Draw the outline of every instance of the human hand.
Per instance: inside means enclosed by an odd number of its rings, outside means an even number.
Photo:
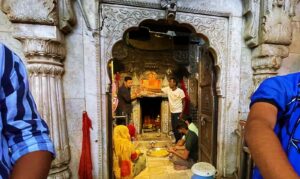
[[[175,147],[170,147],[168,150],[168,152],[173,153],[177,150],[176,149]]]

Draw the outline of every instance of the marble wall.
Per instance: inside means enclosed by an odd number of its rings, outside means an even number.
[[[92,121],[91,140],[92,150],[93,172],[94,178],[99,178],[103,172],[101,163],[98,160],[102,158],[102,154],[99,149],[100,143],[104,142],[105,143],[102,131],[98,130],[99,125],[103,125],[101,122],[101,110],[99,68],[100,61],[99,60],[99,36],[97,31],[91,31],[87,29],[84,19],[77,3],[74,4],[77,20],[77,25],[74,27],[73,32],[67,35],[65,41],[67,49],[67,54],[65,62],[65,73],[63,78],[66,110],[66,114],[68,125],[69,140],[71,151],[71,159],[70,166],[73,176],[72,178],[78,178],[77,174],[81,152],[82,132],[82,113],[85,109]],[[97,3],[90,1],[84,1],[83,3],[84,9],[87,14],[89,22],[94,29],[98,27]]]
[[[91,132],[92,157],[93,163],[93,174],[94,178],[99,178],[100,173],[104,173],[102,170],[102,154],[99,149],[99,143],[105,142],[102,131],[98,130],[98,126],[102,125],[100,116],[101,112],[100,91],[100,82],[99,75],[100,71],[99,66],[99,32],[91,30],[93,31],[87,29],[81,12],[77,3],[74,3],[75,13],[76,13],[77,23],[72,32],[65,36],[65,43],[67,54],[64,64],[65,72],[63,76],[64,101],[65,103],[67,124],[71,154],[71,160],[69,166],[72,174],[72,178],[78,178],[78,168],[81,151],[82,133],[82,112],[87,111],[89,116],[92,121],[93,129]],[[25,57],[23,52],[23,48],[21,43],[13,37],[14,28],[15,26],[10,22],[5,14],[0,10],[0,42],[3,43],[16,52],[23,60],[26,63]],[[96,29],[98,25],[98,7],[97,2],[91,1],[86,1],[82,4],[85,10],[92,28]]]
[[[74,6],[77,22],[72,32],[65,36],[65,43],[67,54],[64,63],[65,72],[63,76],[64,98],[71,156],[70,167],[73,177],[78,179],[77,174],[81,148],[81,127],[82,113],[85,109],[91,118],[93,127],[91,134],[93,169],[94,178],[107,178],[107,155],[106,146],[107,142],[106,113],[106,93],[109,82],[107,77],[106,64],[110,56],[110,48],[119,38],[127,28],[135,26],[144,19],[150,18],[155,19],[164,17],[164,10],[160,10],[160,0],[104,0],[103,3],[113,3],[126,6],[105,5],[99,10],[97,1],[83,1],[83,7],[93,30],[87,28],[78,5],[75,1]],[[235,171],[237,150],[234,131],[237,127],[237,120],[246,119],[248,111],[249,98],[254,88],[252,79],[251,58],[251,52],[244,42],[242,35],[243,31],[242,4],[241,0],[201,0],[178,1],[178,21],[192,24],[198,32],[211,37],[210,42],[217,55],[216,66],[218,76],[219,118],[222,122],[218,129],[218,169],[222,172],[219,174],[225,177],[230,175]],[[299,71],[300,67],[300,5],[296,6],[296,16],[292,18],[293,34],[293,39],[289,47],[289,56],[284,58],[278,73],[283,74]],[[23,48],[20,42],[13,37],[14,26],[0,10],[0,40],[24,59]],[[118,12],[109,14],[101,14],[109,18],[103,21],[104,30],[99,33],[99,16],[105,9],[110,12]],[[119,18],[127,18],[128,22],[111,30],[114,21]],[[134,18],[126,17],[119,9],[125,9],[129,12],[136,12],[136,8],[140,12],[150,12],[153,14],[141,13],[131,14]],[[216,31],[210,32],[209,23],[215,23]],[[147,7],[152,10],[142,11]],[[210,19],[204,23],[202,19]],[[137,7],[127,7],[133,4]],[[215,37],[225,37],[219,39]],[[110,38],[112,34],[116,35]]]

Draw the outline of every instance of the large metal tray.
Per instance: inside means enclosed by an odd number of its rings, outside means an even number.
[[[157,148],[152,148],[147,151],[147,155],[151,157],[166,157],[170,154],[169,153],[166,148],[161,148],[155,147]],[[153,153],[151,152],[160,151],[162,150],[166,151],[166,154],[158,156],[158,155],[151,154]]]

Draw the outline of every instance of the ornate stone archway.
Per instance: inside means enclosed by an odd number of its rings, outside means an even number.
[[[231,47],[231,36],[230,27],[232,29],[231,18],[211,16],[178,12],[175,20],[180,23],[188,24],[193,26],[197,33],[202,34],[208,38],[210,43],[210,48],[214,49],[216,57],[215,64],[218,71],[217,89],[219,106],[218,115],[219,122],[218,133],[218,142],[217,167],[220,173],[232,173],[235,167],[232,161],[235,161],[235,145],[236,141],[232,140],[231,134],[234,130],[238,120],[238,99],[236,99],[239,93],[239,84],[238,80],[234,80],[239,76],[239,58],[230,53]],[[109,80],[105,69],[108,61],[112,56],[112,47],[117,41],[121,40],[124,32],[131,27],[137,26],[144,20],[149,19],[153,19],[157,20],[165,17],[165,11],[155,9],[141,8],[107,4],[102,4],[102,16],[106,17],[104,24],[104,27],[100,34],[101,46],[101,75],[101,91],[104,92],[109,85]],[[102,119],[106,119],[106,105],[102,105]],[[107,131],[104,124],[102,126],[102,130]],[[104,95],[102,95],[102,101],[105,101]]]

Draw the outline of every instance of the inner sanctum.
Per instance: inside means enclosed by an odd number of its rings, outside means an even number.
[[[198,139],[199,148],[198,152],[200,161],[216,164],[216,148],[217,118],[216,75],[216,71],[214,67],[214,61],[215,55],[213,49],[209,48],[209,40],[201,34],[195,32],[192,26],[175,22],[170,24],[165,20],[146,20],[141,22],[138,27],[132,27],[125,31],[122,40],[115,43],[112,49],[112,54],[113,58],[109,61],[109,73],[112,83],[112,100],[113,118],[123,118],[115,113],[118,89],[124,84],[124,78],[128,76],[132,78],[132,85],[130,89],[131,95],[138,94],[137,98],[131,101],[132,108],[132,112],[126,121],[126,125],[130,124],[134,126],[136,134],[134,141],[137,149],[146,153],[153,149],[167,148],[175,144],[174,131],[171,124],[171,119],[170,102],[167,94],[162,92],[162,88],[168,87],[170,78],[175,78],[178,82],[177,86],[184,91],[186,105],[184,111],[184,116],[190,116],[193,123],[197,126],[202,135]],[[155,157],[147,156],[147,161],[157,160]],[[161,163],[168,162],[167,158],[163,158]],[[192,175],[189,169],[185,175]],[[142,177],[147,175],[142,173],[137,177]],[[111,123],[111,132],[115,124]]]

